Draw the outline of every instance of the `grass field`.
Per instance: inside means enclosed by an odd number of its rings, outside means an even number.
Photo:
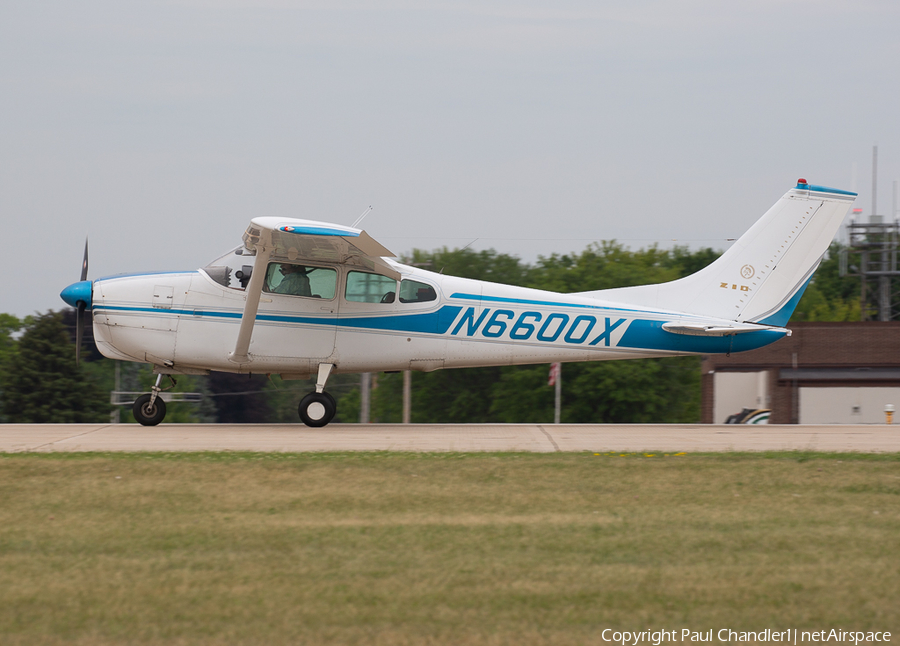
[[[263,454],[0,454],[0,644],[598,644],[601,629],[842,629],[900,631],[900,455],[820,454],[423,454],[401,453]]]

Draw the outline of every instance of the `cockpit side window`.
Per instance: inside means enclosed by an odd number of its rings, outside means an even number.
[[[345,295],[346,301],[370,303],[393,303],[395,299],[397,284],[394,279],[382,275],[365,272],[350,271],[347,276]]]
[[[337,274],[334,269],[302,265],[291,263],[273,262],[268,264],[263,290],[270,293],[326,299],[334,299],[336,292]]]
[[[432,286],[421,282],[410,280],[402,280],[400,286],[400,303],[412,303],[433,301],[437,298],[435,290]]]

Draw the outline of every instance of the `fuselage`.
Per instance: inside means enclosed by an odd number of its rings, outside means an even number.
[[[94,280],[92,300],[94,335],[99,350],[109,358],[151,363],[169,373],[201,373],[211,370],[232,372],[281,374],[287,378],[303,378],[315,373],[319,364],[333,364],[335,372],[364,372],[406,370],[428,371],[445,368],[656,357],[689,354],[735,352],[759,347],[780,339],[787,331],[760,325],[760,330],[725,336],[693,336],[664,330],[663,324],[677,322],[710,326],[734,323],[672,311],[656,310],[601,300],[595,296],[569,295],[454,277],[386,261],[401,276],[399,280],[372,273],[366,266],[322,263],[320,269],[328,275],[329,284],[308,296],[263,292],[249,348],[250,362],[235,363],[231,358],[245,306],[246,290],[232,279],[223,279],[212,267],[189,272],[120,276]],[[306,262],[307,270],[316,269],[315,263]]]

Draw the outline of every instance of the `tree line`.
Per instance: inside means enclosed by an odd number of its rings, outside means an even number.
[[[114,410],[109,397],[115,385],[115,362],[102,357],[93,345],[90,325],[86,326],[86,346],[80,366],[75,364],[75,310],[64,310],[20,318],[0,313],[0,423],[107,422]],[[671,281],[698,271],[721,255],[709,247],[692,251],[683,246],[663,251],[655,246],[633,251],[613,241],[590,245],[581,253],[549,255],[532,263],[492,250],[476,251],[468,249],[415,250],[402,261],[451,275],[566,293]],[[691,423],[700,419],[700,357],[667,358],[563,364],[562,423]],[[412,421],[422,423],[553,422],[554,391],[548,384],[548,364],[445,370],[412,374]],[[298,422],[296,404],[311,387],[307,382],[284,382],[280,379],[215,372],[208,376],[181,376],[174,391],[202,393],[200,403],[170,404],[166,422]],[[834,244],[793,314],[792,321],[839,321],[860,319],[859,280],[838,275],[838,244]],[[402,414],[402,374],[379,374],[372,380],[370,420],[380,422],[399,422]],[[328,388],[338,401],[337,422],[358,422],[361,400],[358,375],[334,375]],[[119,390],[147,393],[155,378],[149,366],[120,363]],[[129,406],[120,407],[120,421],[133,421]]]

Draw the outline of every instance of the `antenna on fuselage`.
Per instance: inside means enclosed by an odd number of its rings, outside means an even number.
[[[356,228],[367,215],[373,210],[373,206],[369,206],[356,220],[351,226],[352,228]]]
[[[461,249],[458,251],[464,251],[470,247],[472,245],[479,240],[479,238],[475,238]],[[443,266],[438,273],[443,275],[444,268]]]

